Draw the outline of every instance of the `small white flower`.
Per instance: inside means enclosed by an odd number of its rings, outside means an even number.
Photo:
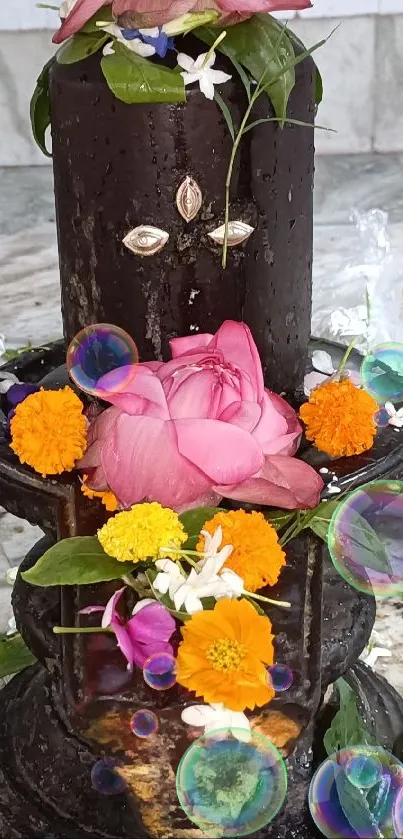
[[[16,625],[16,621],[14,616],[12,616],[8,621],[6,635],[8,636],[15,635],[18,631]]]
[[[79,0],[63,0],[63,1],[60,6],[59,13],[59,15],[62,20],[66,18],[71,12],[75,6],[78,1]]]
[[[224,736],[229,732],[237,739],[243,742],[249,742],[251,738],[250,722],[244,713],[231,711],[222,704],[218,704],[189,706],[182,711],[181,718],[187,724],[196,727],[204,727],[205,734],[217,731]]]
[[[189,56],[183,53],[179,53],[177,57],[178,64],[185,72],[181,73],[185,86],[198,82],[200,90],[208,100],[213,100],[214,96],[214,85],[222,84],[230,80],[231,76],[221,71],[212,69],[216,58],[215,51],[210,56],[206,62],[208,53],[200,54],[195,61]]]
[[[153,588],[160,593],[164,595],[168,593],[169,597],[173,601],[174,596],[179,588],[185,583],[186,579],[182,573],[178,564],[170,559],[162,559],[156,561],[155,564],[159,571],[153,583]]]
[[[18,571],[18,566],[13,566],[15,567],[10,567],[6,572],[6,582],[10,585],[14,586],[17,577]]]
[[[121,29],[114,23],[101,25],[100,28],[101,29],[109,34],[128,49],[141,56],[146,58],[155,55],[156,50],[153,46],[146,44],[139,38],[135,38],[132,40],[127,40],[123,37]],[[108,42],[103,49],[104,56],[110,55],[114,54],[114,48],[113,43]]]
[[[403,407],[398,410],[395,409],[394,405],[390,402],[385,402],[385,409],[389,417],[388,424],[398,429],[403,428]]]

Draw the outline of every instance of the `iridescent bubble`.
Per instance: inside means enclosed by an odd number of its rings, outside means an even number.
[[[347,583],[360,591],[382,597],[393,596],[403,592],[403,482],[384,479],[370,483],[351,493],[336,509],[330,523],[328,535],[328,547],[335,568]]]
[[[403,400],[403,343],[384,343],[373,348],[364,359],[361,366],[361,379],[362,385],[382,406],[386,401],[397,402]]]
[[[403,837],[403,785],[397,794],[393,806],[393,811],[392,815],[393,819],[394,833],[393,835],[396,837]]]
[[[145,663],[143,671],[143,676],[145,681],[148,686],[156,690],[168,690],[176,683],[176,661],[173,655],[169,653],[163,652],[151,656]]]
[[[374,416],[374,421],[377,427],[382,428],[387,427],[389,423],[390,416],[388,412],[385,408],[380,408]]]
[[[287,690],[291,687],[293,680],[293,674],[290,668],[285,665],[275,664],[267,669],[268,677],[268,682],[275,692],[282,692]]]
[[[345,769],[348,780],[355,786],[360,789],[370,789],[379,781],[382,774],[382,765],[375,755],[369,754],[365,751],[361,752],[357,751],[348,761]]]
[[[138,358],[137,348],[133,340],[123,329],[109,324],[95,324],[87,327],[78,333],[69,345],[66,358],[67,368],[70,377],[79,389],[91,395],[101,397],[106,391],[117,393],[123,390],[135,375]]]
[[[309,806],[313,820],[323,835],[331,839],[374,839],[379,836],[390,837],[395,836],[393,825],[395,804],[403,786],[403,764],[393,755],[377,746],[358,745],[336,753],[323,762],[314,775],[309,789]],[[372,760],[372,781],[376,770],[377,779],[370,788],[366,787],[357,788],[357,784],[351,782],[351,769],[356,759],[367,761],[367,768]]]
[[[130,724],[131,731],[138,737],[142,738],[146,738],[156,733],[158,729],[158,718],[151,710],[143,709],[136,712],[131,719]]]
[[[287,774],[283,759],[269,739],[253,731],[248,742],[238,739],[226,730],[207,733],[193,743],[185,753],[179,765],[176,778],[179,801],[188,818],[204,831],[210,834],[222,836],[244,836],[259,830],[275,818],[285,799],[287,788]],[[246,731],[241,730],[240,735],[243,739]]]
[[[121,764],[116,758],[103,758],[95,763],[91,771],[91,780],[93,788],[102,795],[112,796],[117,795],[125,791],[126,787],[126,783],[124,779],[117,770]]]

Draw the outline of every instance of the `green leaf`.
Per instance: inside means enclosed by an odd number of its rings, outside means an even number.
[[[66,65],[73,64],[78,62],[84,60],[102,48],[102,47],[111,36],[99,30],[96,34],[77,33],[60,47],[56,54],[56,59],[59,64]]]
[[[246,134],[250,130],[258,125],[269,122],[279,122],[292,125],[296,125],[302,127],[306,127],[310,129],[321,130],[327,131],[333,133],[337,133],[335,129],[333,129],[318,125],[314,123],[309,123],[302,121],[286,117],[285,120],[280,120],[276,117],[271,117],[269,118],[262,118],[250,123],[243,129],[242,134]]]
[[[50,116],[49,75],[50,70],[56,59],[54,55],[45,65],[37,80],[37,84],[31,99],[30,106],[30,113],[31,125],[35,141],[41,150],[48,158],[53,155],[47,150],[45,137],[46,131],[49,126],[51,121]]]
[[[358,512],[350,510],[348,522],[345,526],[344,537],[347,549],[350,554],[358,557],[360,566],[386,574],[393,575],[393,570],[389,561],[385,546],[379,537],[377,533],[366,519]]]
[[[274,511],[263,512],[264,517],[276,530],[280,530],[289,524],[292,519],[295,518],[295,514],[293,512],[289,512],[281,510],[274,510]]]
[[[248,101],[249,103],[251,99],[251,83],[249,77],[243,68],[241,64],[234,59],[232,59],[232,63],[239,75],[244,86]]]
[[[200,532],[203,528],[206,522],[211,520],[222,508],[214,507],[203,507],[201,508],[197,508],[184,512],[179,516],[180,520],[184,526],[185,530],[188,535],[188,539],[183,547],[186,550],[195,550],[199,538]]]
[[[370,745],[374,743],[374,738],[363,722],[357,707],[357,700],[354,692],[344,679],[339,679],[335,682],[339,695],[340,706],[329,728],[324,737],[324,744],[326,751],[329,756],[343,749],[353,745]]]
[[[323,98],[323,83],[321,74],[316,64],[315,65],[315,103],[317,108],[321,102]],[[289,36],[294,46],[298,47],[300,50],[305,51],[305,45],[297,36],[292,30],[288,30]]]
[[[235,132],[232,117],[229,109],[227,105],[217,90],[214,90],[214,98],[222,113],[225,120],[227,124],[228,129],[233,142],[235,141]]]
[[[320,503],[312,512],[313,514],[309,519],[304,527],[308,527],[325,542],[327,542],[328,533],[330,522],[335,511],[340,504],[339,498]]]
[[[0,679],[21,671],[35,662],[35,658],[19,634],[12,635],[14,636],[0,635]]]
[[[183,78],[180,74],[161,65],[137,55],[121,44],[114,42],[114,54],[103,57],[101,61],[102,70],[109,87],[116,97],[127,104],[138,103],[173,103],[184,102],[186,98]]]
[[[292,44],[285,29],[274,18],[266,14],[256,14],[247,21],[228,28],[226,38],[218,45],[217,49],[225,54],[230,60],[242,65],[249,71],[254,79],[258,82],[264,77],[264,86],[273,106],[276,115],[281,121],[285,118],[290,94],[295,84],[295,71],[293,65],[295,56]],[[211,46],[223,29],[218,27],[202,27],[194,32],[200,39]]]
[[[40,586],[89,584],[117,579],[132,572],[137,566],[127,562],[121,562],[106,554],[96,537],[73,537],[59,542],[46,551],[33,567],[22,574],[23,579],[29,583]]]

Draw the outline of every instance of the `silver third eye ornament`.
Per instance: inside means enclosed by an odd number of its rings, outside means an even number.
[[[182,217],[187,223],[194,219],[200,210],[202,205],[202,193],[196,181],[189,176],[186,176],[179,188],[176,195],[176,203],[178,211]]]
[[[144,257],[153,255],[159,252],[165,245],[169,238],[169,234],[165,231],[149,225],[142,225],[133,229],[127,234],[123,240],[123,244],[134,253]]]
[[[248,224],[239,220],[228,222],[228,246],[233,247],[242,243],[248,239],[254,230],[254,228]],[[217,244],[221,246],[223,245],[225,236],[225,223],[208,234],[211,239]]]

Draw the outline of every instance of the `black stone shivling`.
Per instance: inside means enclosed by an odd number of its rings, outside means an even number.
[[[267,386],[296,400],[301,392],[308,351],[311,306],[313,135],[309,128],[289,124],[282,130],[272,122],[248,134],[236,163],[231,194],[231,216],[255,228],[245,243],[229,249],[227,270],[221,268],[221,250],[208,235],[223,222],[226,168],[231,146],[226,124],[215,104],[191,89],[187,105],[125,105],[113,97],[101,75],[98,55],[76,65],[52,67],[50,88],[55,186],[65,342],[25,354],[7,367],[25,381],[41,382],[45,388],[58,389],[68,382],[64,361],[67,344],[79,330],[92,323],[112,323],[125,329],[135,339],[141,361],[167,358],[169,338],[217,329],[225,319],[243,320],[249,325],[261,356]],[[39,662],[12,679],[0,695],[0,839],[38,839],[51,835],[63,839],[186,839],[201,835],[179,806],[175,788],[175,774],[180,758],[192,739],[180,713],[189,700],[177,685],[168,693],[152,691],[138,672],[130,673],[112,638],[101,636],[55,636],[53,625],[74,626],[79,609],[90,603],[105,603],[117,584],[41,588],[26,584],[19,574],[12,597],[18,629]],[[371,634],[375,613],[374,599],[350,588],[336,575],[320,539],[307,530],[287,546],[287,565],[271,595],[292,603],[289,612],[270,607],[278,659],[294,672],[291,690],[251,716],[282,752],[286,762],[291,792],[275,820],[255,835],[261,839],[309,839],[318,835],[308,813],[307,793],[325,728],[323,697],[329,685],[343,673],[354,683],[372,713],[375,691],[383,700],[374,724],[382,734],[382,744],[390,749],[403,733],[403,702],[391,687],[356,663]],[[46,480],[18,462],[5,442],[0,444],[0,505],[41,528],[44,536],[25,558],[22,568],[28,570],[54,541],[70,536],[94,534],[106,517],[101,504],[84,497],[75,474]],[[386,428],[370,453],[332,463],[342,486],[359,487],[371,477],[403,478],[403,448]],[[290,97],[290,117],[312,124],[314,115],[313,64],[307,60],[297,66],[297,83]],[[151,225],[170,234],[166,246],[152,257],[136,256],[122,241],[138,225]],[[187,224],[176,208],[176,192],[187,175],[196,181],[204,197],[201,212]],[[129,719],[139,707],[156,711],[160,722],[157,735],[135,747]],[[101,794],[94,781],[93,766],[106,757],[106,773],[124,766],[125,790],[116,782],[113,795]],[[245,110],[244,89],[235,76],[226,90],[235,118]],[[308,446],[300,456],[326,466]]]

